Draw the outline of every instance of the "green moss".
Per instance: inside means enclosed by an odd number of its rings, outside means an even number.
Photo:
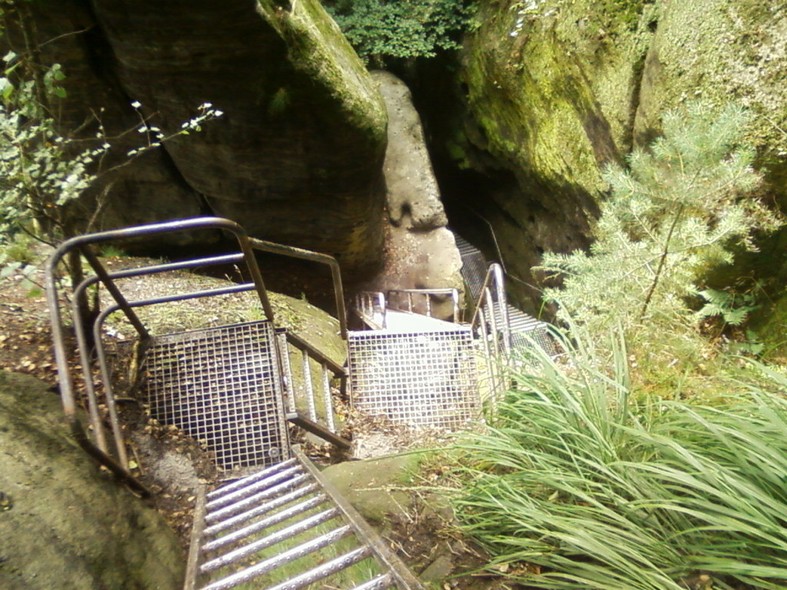
[[[286,88],[280,87],[272,96],[268,104],[268,114],[272,117],[276,117],[284,114],[290,106],[291,102],[290,94]]]
[[[639,124],[657,126],[660,113],[698,95],[715,104],[736,100],[746,105],[759,115],[749,131],[748,141],[761,149],[767,147],[766,159],[774,172],[787,166],[787,87],[783,84],[787,71],[783,39],[787,31],[787,15],[777,13],[772,4],[745,0],[700,0],[692,3],[669,3],[662,7],[659,28],[653,44],[660,66],[653,69],[653,82],[644,98],[646,108],[645,119]],[[774,184],[774,188],[783,193],[785,189]]]
[[[466,169],[470,168],[469,160],[464,146],[466,142],[462,141],[457,142],[455,141],[449,141],[446,145],[447,152],[450,157],[460,169]]]
[[[296,70],[316,84],[318,92],[323,92],[332,97],[350,124],[366,132],[371,145],[384,146],[386,141],[387,117],[385,106],[364,65],[318,0],[299,0],[288,10],[269,0],[259,0],[258,11],[286,42],[289,60]]]
[[[467,37],[460,76],[467,87],[468,109],[473,122],[464,138],[452,135],[448,151],[459,165],[488,169],[490,153],[496,164],[511,171],[519,183],[520,195],[494,197],[507,219],[494,227],[504,251],[511,251],[512,267],[521,259],[523,228],[540,246],[555,249],[578,246],[577,241],[552,239],[546,232],[561,234],[582,230],[581,216],[592,219],[592,199],[599,199],[606,189],[599,171],[606,162],[623,159],[634,145],[646,145],[659,130],[662,113],[700,95],[716,106],[734,99],[755,111],[755,122],[745,139],[759,149],[757,163],[764,169],[768,193],[787,211],[787,88],[782,81],[787,78],[784,38],[787,34],[787,15],[773,4],[749,0],[700,0],[692,2],[601,0],[541,0],[535,3],[510,0],[480,1],[479,29]],[[529,269],[521,267],[518,272],[525,278]],[[773,270],[784,266],[779,260],[771,266]]]
[[[399,518],[405,521],[412,498],[405,488],[412,480],[425,454],[419,453],[411,453],[404,455],[395,455],[378,459],[347,462],[328,467],[324,472],[326,477],[353,505],[366,519],[378,526],[385,527],[392,518]]]
[[[464,74],[469,91],[470,109],[486,135],[486,149],[524,178],[535,176],[561,184],[579,185],[592,194],[605,189],[599,170],[601,163],[621,158],[620,146],[628,145],[630,101],[637,74],[631,55],[642,56],[647,46],[641,38],[652,34],[643,23],[644,2],[588,1],[570,3],[551,1],[540,2],[537,14],[517,10],[518,3],[485,3],[479,16],[483,25],[470,37]]]
[[[0,508],[0,535],[3,540],[3,553],[0,568],[0,587],[31,590],[62,588],[174,589],[182,586],[184,560],[178,540],[159,514],[106,475],[73,440],[64,420],[60,400],[48,390],[48,385],[30,376],[0,371],[0,482],[6,501]]]
[[[764,345],[764,354],[766,359],[772,362],[787,363],[787,293],[785,293],[770,306],[753,325],[759,339]]]

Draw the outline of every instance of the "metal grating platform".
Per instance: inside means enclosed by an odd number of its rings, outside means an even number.
[[[395,423],[416,427],[427,427],[456,430],[478,420],[480,413],[473,339],[469,329],[408,333],[397,333],[382,331],[351,332],[348,340],[351,395],[353,406],[364,413],[376,416],[383,416]]]
[[[274,464],[289,456],[290,451],[284,417],[273,326],[268,322],[253,322],[154,337],[147,351],[145,363],[145,393],[152,417],[165,424],[174,425],[206,445],[215,455],[217,465],[223,469]]]

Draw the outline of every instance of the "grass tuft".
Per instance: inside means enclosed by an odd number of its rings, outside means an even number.
[[[575,346],[561,364],[539,353],[514,371],[512,387],[488,433],[466,438],[459,446],[467,457],[459,475],[466,485],[456,493],[455,507],[464,532],[477,539],[495,557],[488,567],[495,572],[506,571],[515,581],[543,589],[660,590],[695,588],[722,590],[757,588],[772,590],[787,588],[787,380],[782,373],[763,367],[756,387],[742,387],[702,406],[683,401],[650,400],[631,395],[624,345],[619,343],[609,372],[600,367],[592,352]]]

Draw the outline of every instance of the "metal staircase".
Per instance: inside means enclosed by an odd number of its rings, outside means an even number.
[[[556,344],[549,334],[549,325],[529,315],[507,302],[505,295],[504,273],[497,263],[489,263],[481,251],[459,235],[455,234],[456,242],[462,262],[462,276],[473,301],[478,301],[487,297],[485,290],[490,289],[489,297],[499,304],[488,306],[487,322],[491,323],[493,318],[497,325],[506,325],[509,333],[510,348],[514,350],[537,344],[550,354],[557,354]],[[490,271],[494,276],[493,280],[485,280]],[[494,313],[494,318],[488,314]]]
[[[210,492],[200,491],[184,590],[222,590],[239,586],[277,590],[293,590],[321,582],[324,588],[344,588],[362,590],[393,588],[421,588],[420,583],[400,560],[347,502],[325,479],[298,447],[292,449],[294,457],[245,478],[220,486]]]
[[[480,252],[458,237],[468,289],[475,304],[467,321],[462,321],[459,293],[453,289],[404,289],[359,295],[355,309],[367,329],[348,331],[339,266],[332,257],[251,238],[236,223],[220,218],[201,218],[85,235],[67,241],[56,250],[47,267],[47,290],[62,401],[73,435],[86,451],[139,494],[150,493],[131,473],[119,394],[140,404],[153,420],[197,440],[212,456],[221,476],[199,492],[185,588],[211,590],[239,587],[278,590],[302,588],[421,589],[421,585],[379,537],[330,485],[290,437],[299,428],[347,450],[351,444],[336,431],[334,400],[340,397],[358,411],[417,429],[458,430],[481,422],[483,391],[500,392],[505,386],[499,367],[517,346],[550,343],[544,324],[507,304],[500,265],[487,265]],[[327,265],[333,278],[340,332],[347,344],[346,367],[298,336],[278,326],[254,253],[258,251],[293,257]],[[145,240],[155,233],[221,231],[237,242],[238,252],[177,262],[151,263],[117,271],[107,269],[93,251],[106,243]],[[143,322],[141,309],[247,292],[256,293],[261,319],[159,334]],[[124,279],[238,264],[249,282],[140,299],[124,295]],[[135,333],[123,372],[128,378],[120,393],[108,350],[106,322],[114,314],[122,314]],[[73,320],[85,394],[76,395],[63,319],[66,307]],[[60,291],[59,270],[65,259],[93,271],[66,296]],[[86,325],[82,302],[99,287],[113,300]],[[78,406],[87,407],[90,424],[86,430],[79,419]]]
[[[419,590],[423,587],[373,530],[325,480],[298,447],[290,444],[290,429],[301,428],[345,449],[351,444],[335,431],[333,396],[345,394],[347,373],[343,366],[296,335],[279,328],[253,252],[257,250],[301,258],[329,265],[333,277],[342,336],[347,337],[342,289],[337,262],[331,257],[249,238],[235,222],[217,218],[201,218],[85,235],[69,240],[56,249],[47,266],[47,289],[61,396],[66,417],[76,440],[89,454],[140,495],[151,494],[130,472],[125,431],[105,336],[105,322],[111,314],[122,313],[136,334],[124,373],[130,375],[122,394],[144,406],[150,417],[199,441],[213,457],[221,476],[200,494],[194,521],[186,588],[220,589],[237,587],[276,590],[303,588],[334,588]],[[118,241],[143,240],[154,234],[218,230],[230,235],[238,243],[238,253],[109,271],[94,253],[95,246]],[[246,292],[256,292],[264,319],[238,324],[213,326],[176,333],[156,334],[140,319],[139,309],[202,298],[219,297]],[[123,279],[226,264],[243,264],[250,282],[133,301],[123,293]],[[64,309],[69,303],[84,380],[84,400],[77,395],[64,325]],[[91,330],[85,326],[81,303],[90,291],[101,286],[115,301],[94,317]],[[66,258],[93,271],[66,296],[60,291],[59,267]],[[77,408],[84,404],[89,412],[89,429],[83,428]]]

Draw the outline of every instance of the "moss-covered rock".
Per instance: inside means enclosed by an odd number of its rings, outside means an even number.
[[[480,2],[479,28],[467,38],[460,73],[466,92],[468,113],[462,133],[452,137],[447,150],[463,156],[463,165],[495,174],[494,167],[504,167],[516,182],[491,194],[495,206],[482,208],[495,230],[509,273],[529,280],[531,266],[537,263],[542,250],[569,251],[586,245],[599,194],[606,188],[599,170],[607,162],[620,161],[630,147],[633,114],[636,110],[639,82],[650,38],[653,7],[645,2],[606,2],[548,0],[526,3],[507,0]]]
[[[359,461],[349,461],[333,465],[325,469],[324,475],[338,490],[362,515],[366,519],[380,529],[384,530],[390,528],[392,520],[405,520],[412,500],[406,489],[406,485],[412,483],[413,478],[418,472],[419,463],[423,458],[423,454],[413,453],[402,455],[393,455],[381,458]]]
[[[182,583],[185,557],[177,539],[159,515],[105,473],[73,442],[65,425],[59,398],[51,393],[43,383],[29,376],[0,372],[0,552],[0,587],[9,590],[28,590],[60,588],[104,588],[116,590],[162,590],[179,588]]]
[[[787,14],[774,3],[730,0],[702,0],[692,3],[657,0],[626,2],[619,0],[481,0],[478,29],[466,38],[460,74],[466,98],[467,113],[462,129],[447,139],[446,152],[456,157],[458,165],[501,176],[495,168],[504,168],[515,182],[489,193],[494,206],[477,205],[492,222],[510,273],[529,280],[529,267],[538,262],[540,250],[569,251],[586,243],[598,201],[607,189],[600,173],[606,163],[623,160],[633,146],[647,144],[658,131],[662,113],[698,96],[718,104],[733,99],[752,109],[757,116],[748,136],[757,149],[770,195],[784,204],[787,169],[787,52]]]
[[[296,2],[287,2],[289,10],[284,9],[278,3],[267,0],[260,0],[259,11],[287,43],[289,60],[295,69],[305,74],[333,99],[345,115],[345,120],[355,127],[368,131],[370,144],[385,145],[387,118],[385,105],[376,87],[372,82],[364,65],[341,32],[338,26],[327,13],[318,0],[300,0]]]
[[[638,144],[644,144],[659,131],[661,113],[698,97],[712,106],[734,101],[748,108],[754,115],[745,140],[757,149],[756,166],[764,173],[764,198],[787,213],[787,83],[787,12],[776,3],[753,0],[699,0],[691,3],[662,2],[658,3],[658,26],[648,53],[633,132]],[[777,292],[787,283],[787,258],[783,255],[787,241],[787,226],[778,233],[762,240],[760,244],[761,255],[744,255],[726,275],[754,276],[767,280],[772,291]]]

